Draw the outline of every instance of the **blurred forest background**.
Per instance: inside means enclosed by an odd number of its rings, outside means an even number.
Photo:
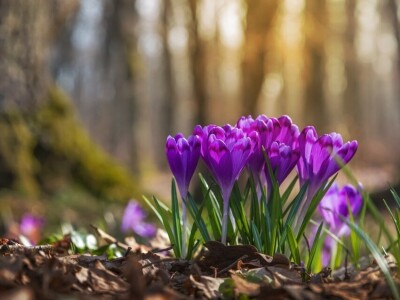
[[[400,33],[398,0],[69,0],[0,0],[0,210],[4,221],[14,218],[24,209],[57,221],[61,217],[72,222],[82,221],[80,212],[85,211],[85,221],[95,218],[102,209],[110,208],[110,204],[96,199],[117,199],[124,203],[131,197],[139,198],[142,192],[168,195],[170,176],[164,154],[164,145],[167,135],[181,131],[188,135],[196,123],[233,123],[243,114],[276,116],[287,114],[301,127],[314,124],[320,133],[335,131],[342,133],[345,139],[358,139],[360,146],[352,165],[361,182],[372,190],[385,189],[389,183],[397,184],[400,173]],[[105,214],[106,221],[112,224],[114,216]]]

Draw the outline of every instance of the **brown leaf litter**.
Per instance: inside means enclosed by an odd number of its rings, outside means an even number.
[[[146,247],[137,247],[132,251],[130,246],[120,243],[127,251],[124,257],[109,260],[106,256],[80,255],[68,255],[70,241],[68,237],[54,245],[25,247],[14,241],[0,238],[0,299],[114,299],[236,299],[242,296],[252,299],[358,299],[391,299],[390,291],[378,267],[374,262],[361,271],[350,270],[349,274],[340,270],[331,275],[330,269],[324,269],[321,273],[313,275],[306,274],[304,269],[290,262],[286,256],[277,254],[272,257],[258,252],[253,246],[244,245],[234,246],[226,246],[218,242],[209,242],[204,245],[206,249],[194,261],[188,261],[162,256],[151,251],[142,252]],[[398,285],[397,267],[389,256],[388,260],[394,279]]]

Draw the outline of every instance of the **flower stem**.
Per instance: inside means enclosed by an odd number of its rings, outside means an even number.
[[[311,202],[313,195],[314,197],[315,192],[311,191],[310,192],[310,188],[308,188],[306,194],[306,195],[299,207],[296,218],[295,217],[294,227],[296,234],[300,230],[301,224],[304,219],[308,208]]]
[[[183,225],[182,232],[182,245],[181,254],[181,258],[186,258],[187,254],[186,235],[187,229],[187,225],[186,208],[185,201],[182,201],[182,221]],[[185,200],[184,198],[183,200]]]
[[[223,195],[223,212],[222,229],[222,233],[221,242],[224,244],[226,244],[227,238],[228,220],[229,212],[229,194],[227,195]]]

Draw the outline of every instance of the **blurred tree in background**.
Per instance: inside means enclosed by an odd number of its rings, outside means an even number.
[[[107,154],[92,142],[75,115],[75,111],[70,100],[53,80],[48,63],[48,56],[53,46],[63,34],[66,24],[79,8],[79,1],[40,1],[0,1],[0,54],[1,58],[0,65],[0,154],[0,188],[14,189],[32,197],[41,195],[43,191],[50,194],[63,185],[73,182],[77,183],[98,197],[124,200],[134,195],[138,195],[138,190],[132,177],[127,170],[120,166]]]
[[[398,181],[400,158],[398,151],[400,123],[400,55],[399,10],[397,0],[189,0],[76,0],[66,1],[0,0],[0,187],[19,190],[31,195],[51,194],[65,184],[79,185],[96,197],[125,199],[138,194],[138,185],[155,193],[164,193],[162,175],[165,170],[164,145],[166,136],[181,131],[188,134],[195,124],[235,122],[240,115],[265,113],[271,117],[288,113],[299,126],[314,124],[320,132],[341,131],[345,139],[354,138],[360,141],[360,150],[353,165],[364,175],[365,186],[385,187],[386,183]]]
[[[268,68],[267,51],[272,49],[272,45],[273,23],[277,15],[278,1],[249,0],[245,2],[247,6],[246,21],[244,48],[244,52],[242,60],[242,74],[241,78],[242,82],[241,99],[243,106],[243,113],[248,114],[256,115],[258,111],[258,102],[265,78],[265,73]]]

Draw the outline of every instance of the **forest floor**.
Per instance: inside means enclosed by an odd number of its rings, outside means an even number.
[[[11,299],[143,299],[317,299],[391,299],[390,290],[378,266],[373,260],[365,259],[361,270],[356,270],[350,265],[333,272],[327,267],[317,274],[307,274],[303,268],[290,262],[286,256],[278,254],[272,257],[257,252],[254,247],[246,245],[226,246],[218,242],[208,242],[194,260],[188,261],[170,257],[166,249],[156,250],[134,243],[130,246],[116,241],[111,237],[100,231],[103,240],[115,243],[126,251],[123,257],[108,259],[106,255],[70,254],[71,238],[67,235],[55,244],[29,247],[24,246],[13,240],[0,239],[0,299],[6,300]],[[392,257],[388,255],[387,260],[396,283],[400,283],[397,273],[397,268]]]

